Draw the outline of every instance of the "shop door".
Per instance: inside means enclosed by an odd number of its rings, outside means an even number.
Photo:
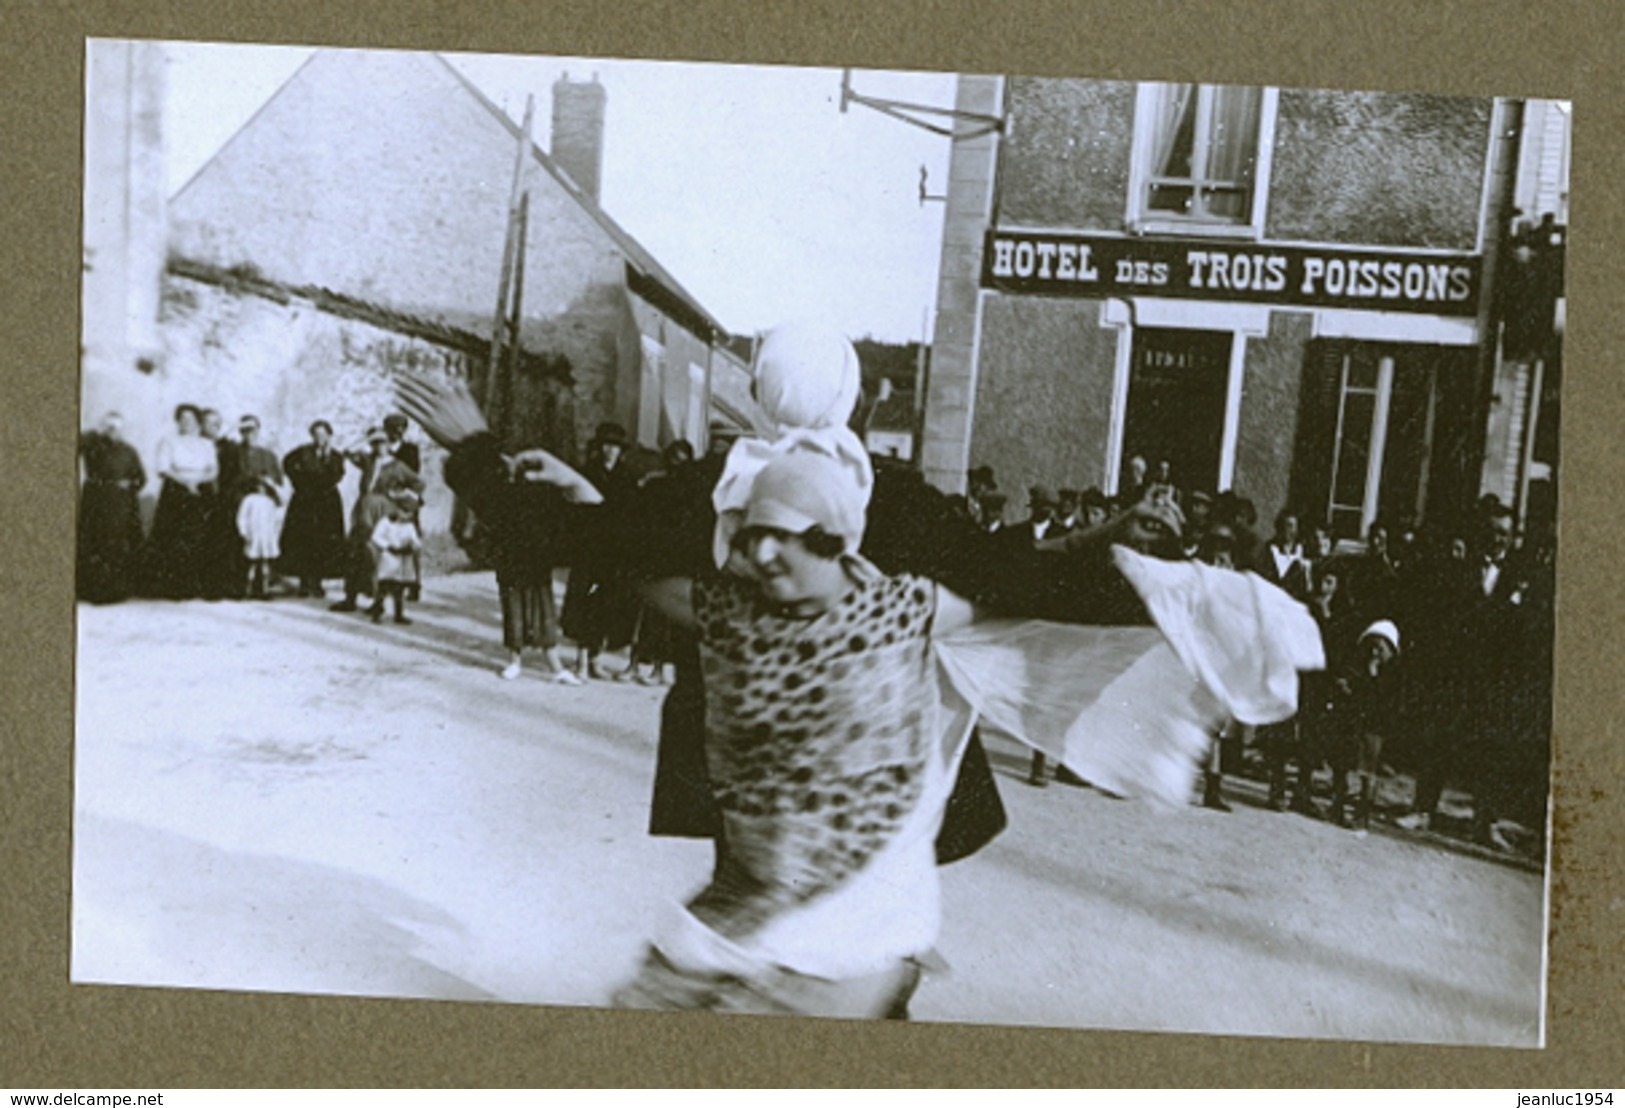
[[[1161,460],[1169,463],[1173,484],[1182,490],[1218,491],[1232,340],[1231,333],[1143,328],[1135,330],[1123,431],[1122,463],[1119,472],[1127,472],[1128,458],[1143,456],[1153,473]]]

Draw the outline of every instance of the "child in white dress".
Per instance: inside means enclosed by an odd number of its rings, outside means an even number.
[[[274,489],[265,479],[256,479],[238,505],[236,520],[237,529],[244,542],[245,555],[248,565],[247,596],[252,599],[268,600],[273,563],[280,557],[280,534],[282,523],[282,507]]]
[[[422,544],[415,516],[422,500],[411,488],[397,488],[389,494],[391,505],[390,512],[375,525],[370,539],[376,557],[376,584],[373,604],[369,613],[374,623],[382,622],[385,596],[392,599],[395,624],[410,624],[410,620],[404,613],[405,597],[408,587],[420,579],[419,568]]]

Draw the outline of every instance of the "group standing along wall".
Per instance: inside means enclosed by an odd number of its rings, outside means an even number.
[[[394,332],[361,320],[341,318],[293,298],[286,303],[171,274],[165,280],[160,327],[165,357],[164,369],[155,381],[155,405],[165,414],[182,401],[219,410],[234,437],[239,416],[252,413],[261,419],[260,443],[281,456],[308,440],[308,425],[319,418],[333,425],[335,444],[344,449],[362,448],[365,430],[396,409],[391,377],[400,370],[462,378],[483,371],[483,361],[464,351]],[[440,476],[445,452],[415,430],[408,433],[419,443],[427,489],[421,519],[426,534],[444,533],[450,526],[452,496]],[[154,434],[133,442],[151,470],[158,436],[171,430],[166,420]],[[360,470],[350,466],[341,489],[347,512],[355,500]]]

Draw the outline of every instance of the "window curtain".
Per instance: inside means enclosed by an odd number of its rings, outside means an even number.
[[[1153,163],[1153,177],[1189,178],[1192,174],[1191,158],[1194,142],[1194,111],[1196,86],[1189,84],[1171,84],[1162,86],[1156,133],[1156,146]]]
[[[1220,87],[1213,90],[1213,122],[1208,176],[1215,180],[1250,184],[1258,133],[1262,90],[1255,87]]]

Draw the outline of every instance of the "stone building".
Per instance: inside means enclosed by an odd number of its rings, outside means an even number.
[[[646,447],[685,436],[702,449],[712,421],[750,421],[736,401],[718,411],[711,394],[737,396],[745,367],[724,349],[725,329],[598,204],[607,96],[599,82],[561,79],[552,90],[551,151],[521,144],[521,128],[441,56],[424,53],[319,50],[170,200],[168,272],[163,314],[165,392],[220,408],[230,422],[241,411],[257,412],[283,451],[300,442],[311,419],[328,418],[347,445],[391,408],[389,374],[400,366],[463,375],[484,389],[517,170],[525,197],[522,245],[509,272],[519,292],[517,355],[499,376],[509,446],[543,445],[573,459],[600,421],[619,421]],[[449,521],[449,496],[437,482],[438,455],[430,451],[425,527],[438,530]]]
[[[1288,504],[1352,541],[1376,519],[1451,519],[1488,488],[1514,502],[1530,468],[1509,482],[1486,441],[1492,415],[1529,402],[1501,367],[1497,263],[1513,221],[1525,103],[1497,98],[963,75],[956,107],[999,124],[967,128],[952,150],[935,337],[921,449],[922,466],[937,485],[959,491],[969,465],[990,464],[1010,489],[1040,483],[1117,490],[1130,457],[1169,462],[1177,485],[1251,496],[1263,521]]]

